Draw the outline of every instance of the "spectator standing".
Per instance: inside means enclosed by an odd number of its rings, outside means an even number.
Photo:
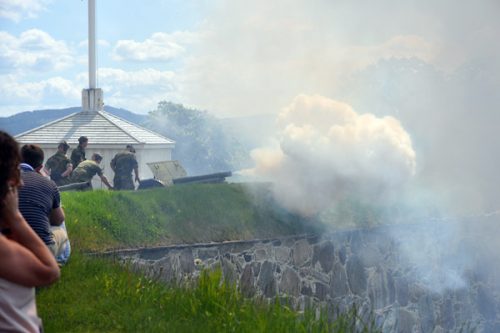
[[[100,164],[102,160],[102,156],[98,153],[93,153],[91,160],[86,160],[80,163],[77,168],[73,170],[71,177],[71,182],[74,183],[85,182],[89,183],[89,187],[92,188],[91,181],[96,174],[100,177],[102,181],[109,189],[113,189],[103,172],[99,164]]]
[[[76,168],[79,164],[80,163],[86,160],[85,153],[85,148],[87,147],[88,143],[88,138],[85,136],[81,136],[78,140],[79,144],[78,144],[77,148],[74,149],[71,154],[71,161],[73,168]]]
[[[43,332],[42,323],[37,313],[34,287],[51,284],[59,278],[60,274],[59,268],[52,254],[42,241],[24,219],[18,208],[18,188],[22,183],[18,168],[20,160],[18,144],[11,136],[0,130],[0,263],[0,332]]]
[[[24,183],[23,187],[19,189],[19,208],[23,216],[29,224],[42,240],[49,247],[55,258],[59,255],[68,239],[66,230],[60,226],[65,220],[64,212],[60,204],[60,193],[55,183],[37,172],[42,168],[44,157],[43,151],[38,145],[28,144],[22,147],[21,152],[21,177]]]
[[[59,186],[68,184],[70,175],[73,170],[71,160],[65,155],[70,147],[65,140],[59,143],[57,152],[47,160],[45,167],[49,172],[50,178]]]
[[[140,179],[138,175],[138,165],[135,154],[135,150],[132,145],[127,145],[125,150],[115,155],[110,164],[112,169],[115,173],[113,181],[114,189],[119,190],[134,190],[135,186],[132,177],[132,171],[134,171],[135,177],[135,181],[140,182]]]

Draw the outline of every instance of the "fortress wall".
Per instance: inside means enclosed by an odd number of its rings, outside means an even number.
[[[119,252],[114,253],[122,260],[128,262],[149,276],[168,282],[196,278],[203,269],[221,267],[226,280],[236,283],[246,297],[260,296],[271,299],[277,296],[286,296],[297,310],[303,310],[306,306],[319,305],[329,310],[350,308],[354,302],[363,313],[373,312],[377,322],[385,332],[449,332],[472,329],[476,332],[500,332],[500,295],[497,289],[500,273],[492,271],[482,272],[471,270],[464,272],[464,282],[438,291],[433,290],[414,264],[405,258],[399,250],[402,243],[411,241],[415,230],[402,228],[396,238],[384,228],[349,231],[320,236],[301,236],[270,240],[260,240],[222,243],[200,244]],[[440,266],[429,269],[439,272]]]

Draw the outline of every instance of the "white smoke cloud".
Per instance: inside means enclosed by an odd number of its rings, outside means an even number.
[[[273,181],[275,194],[278,200],[291,209],[307,215],[316,213],[328,207],[336,200],[348,195],[356,194],[362,197],[374,198],[390,194],[393,190],[401,189],[414,174],[416,165],[415,156],[410,137],[395,118],[391,117],[378,118],[370,114],[357,114],[349,105],[317,95],[299,95],[293,101],[278,117],[278,123],[281,130],[280,147],[256,149],[251,153],[256,164],[255,168],[248,172]]]

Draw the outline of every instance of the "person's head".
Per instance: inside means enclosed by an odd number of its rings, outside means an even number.
[[[3,201],[11,186],[20,186],[22,183],[19,169],[20,157],[18,144],[12,136],[5,132],[0,131],[0,212],[3,207]]]
[[[134,153],[136,152],[134,147],[132,145],[128,144],[127,146],[126,144],[126,150],[128,150],[130,152]]]
[[[86,148],[88,144],[88,138],[85,136],[81,136],[80,138],[79,136],[78,143],[79,141],[79,146],[84,147],[82,148]]]
[[[102,160],[103,159],[101,155],[98,153],[94,153],[91,158],[93,160],[97,163],[99,164]]]
[[[32,144],[25,144],[21,149],[21,161],[24,163],[28,164],[36,170],[39,170],[42,166],[44,158],[44,153],[42,149],[38,145]]]
[[[60,142],[58,146],[58,150],[64,153],[65,155],[67,152],[70,147],[70,145],[64,140]]]

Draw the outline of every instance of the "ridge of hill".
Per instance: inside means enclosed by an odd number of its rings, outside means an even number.
[[[49,109],[29,111],[22,112],[8,117],[0,117],[0,129],[4,130],[12,135],[16,135],[63,117],[81,111],[81,107],[69,107],[71,108],[59,109]],[[103,110],[123,119],[140,125],[144,123],[147,118],[147,115],[142,115],[134,113],[125,109],[112,107],[113,106],[105,106]]]

